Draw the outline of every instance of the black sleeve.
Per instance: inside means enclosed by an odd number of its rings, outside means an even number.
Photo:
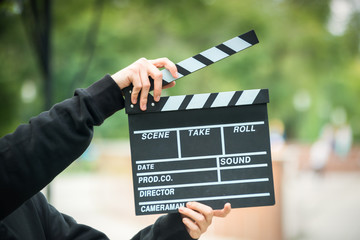
[[[43,229],[46,239],[51,240],[61,239],[64,240],[108,240],[109,238],[103,233],[86,225],[80,224],[76,222],[73,218],[56,210],[53,206],[48,203],[44,196],[40,193],[37,193],[31,200],[43,225]]]
[[[155,223],[142,230],[130,240],[193,240],[188,233],[185,226],[182,222],[181,217],[179,213],[172,213],[163,216],[157,219]]]
[[[76,90],[74,97],[55,105],[49,111],[41,113],[39,116],[32,118],[28,124],[21,125],[11,134],[4,136],[0,140],[0,220],[7,216],[17,208],[24,202],[43,188],[56,176],[81,155],[88,146],[92,138],[94,125],[99,125],[108,117],[125,106],[121,91],[111,77],[108,75],[102,79],[86,89],[82,89]]]

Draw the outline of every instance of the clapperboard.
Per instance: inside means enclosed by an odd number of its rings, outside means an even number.
[[[233,208],[273,205],[275,204],[267,109],[267,104],[269,102],[268,89],[263,89],[162,97],[159,102],[154,102],[153,97],[149,94],[147,110],[144,112],[140,110],[138,105],[132,105],[130,100],[131,88],[125,90],[126,113],[128,114],[136,215],[176,212],[178,208],[190,201],[197,201],[208,205],[215,209],[221,209],[226,202],[230,202]],[[250,31],[176,64],[180,78],[240,51],[259,42],[254,31]],[[163,84],[179,79],[174,79],[168,71],[163,69]]]

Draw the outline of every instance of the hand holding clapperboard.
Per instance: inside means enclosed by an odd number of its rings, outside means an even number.
[[[162,97],[159,102],[154,102],[153,97],[149,94],[147,110],[143,113],[137,105],[130,104],[131,86],[124,91],[129,124],[133,179],[136,215],[177,212],[178,207],[185,206],[186,202],[193,201],[201,202],[215,209],[221,209],[227,201],[234,208],[271,205],[275,204],[267,109],[266,105],[269,101],[268,90],[262,89],[178,96]],[[171,82],[258,43],[257,37],[254,31],[250,31],[176,64],[180,76],[175,79],[166,69],[162,70],[163,76],[163,86]]]

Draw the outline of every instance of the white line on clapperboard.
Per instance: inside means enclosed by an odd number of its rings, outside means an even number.
[[[177,138],[177,146],[178,154],[178,158],[179,158],[183,157],[181,156],[181,152],[180,137],[180,130],[176,130]]]
[[[170,128],[157,129],[147,130],[140,130],[134,131],[134,134],[139,134],[153,132],[172,131],[183,130],[187,130],[203,128],[209,128],[228,127],[236,126],[249,125],[260,125],[264,124],[264,121],[257,121],[255,122],[234,123],[228,124],[208,125],[196,126],[188,127]]]
[[[219,155],[217,154],[213,155],[199,156],[191,157],[177,158],[159,159],[144,160],[140,160],[136,161],[136,164],[158,163],[163,162],[171,162],[180,161],[195,160],[199,160],[204,159],[221,157],[232,156],[248,156],[261,155],[265,155],[268,153],[265,151],[258,151],[260,152],[255,152],[239,153],[235,153],[224,155]]]
[[[225,155],[225,147],[224,132],[224,128],[222,125],[220,129],[221,135],[221,139],[222,151],[222,155]],[[218,182],[221,182],[221,178],[220,161],[220,157],[218,157],[216,158],[217,168],[217,174]]]
[[[160,175],[158,174],[170,174],[183,173],[198,172],[211,171],[218,170],[218,167],[213,167],[209,168],[201,168],[193,169],[177,170],[165,171],[153,172],[137,173],[137,176]],[[266,163],[262,164],[252,164],[239,166],[235,166],[221,167],[221,170],[232,169],[252,168],[265,167],[266,167],[269,165]]]
[[[138,191],[155,189],[174,188],[196,187],[207,186],[221,185],[238,184],[248,183],[265,182],[269,181],[269,178],[259,178],[255,179],[250,179],[236,180],[217,182],[210,182],[196,183],[184,184],[168,185],[156,186],[144,187],[140,187],[139,186]]]
[[[232,195],[224,196],[206,197],[198,198],[178,199],[171,200],[157,201],[153,201],[143,202],[139,202],[139,205],[143,205],[160,204],[183,202],[198,201],[214,200],[233,199],[243,198],[260,197],[265,197],[270,196],[270,193],[266,192],[268,193],[258,193],[250,194]]]

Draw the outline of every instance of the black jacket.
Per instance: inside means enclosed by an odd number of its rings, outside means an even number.
[[[29,124],[20,125],[14,132],[5,136],[0,139],[0,239],[24,239],[28,240],[57,239],[108,239],[105,234],[84,225],[79,224],[72,218],[64,214],[59,213],[54,207],[50,205],[39,191],[83,153],[88,146],[93,136],[93,126],[98,126],[108,117],[125,106],[121,91],[111,77],[108,75],[86,89],[76,90],[74,97],[57,104],[49,110],[30,120]],[[144,229],[134,236],[133,240],[168,239],[191,239],[182,222],[179,214],[169,214],[160,218],[152,225]]]

